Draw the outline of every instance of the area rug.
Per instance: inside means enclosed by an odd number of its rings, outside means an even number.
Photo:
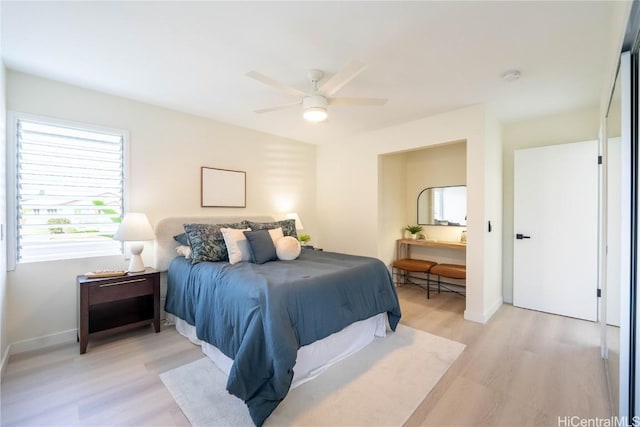
[[[264,425],[283,426],[400,426],[406,421],[464,349],[465,345],[399,324],[396,332],[389,332],[386,338],[377,338],[363,350],[332,366],[317,378],[292,390],[266,421]],[[253,426],[246,406],[241,400],[229,394],[225,389],[226,377],[207,357],[161,374],[161,379],[193,426]]]

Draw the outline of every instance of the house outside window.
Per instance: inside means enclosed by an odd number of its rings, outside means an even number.
[[[8,226],[10,262],[24,263],[122,254],[122,243],[112,239],[123,216],[125,195],[125,157],[128,135],[126,131],[109,129],[91,125],[74,123],[17,113],[12,113],[10,142],[8,168],[10,173],[8,182],[9,212],[8,218],[14,222]]]

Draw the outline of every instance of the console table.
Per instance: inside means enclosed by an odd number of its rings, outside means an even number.
[[[396,254],[397,259],[411,258],[410,253],[411,246],[433,247],[437,248],[450,249],[466,250],[466,243],[447,241],[443,241],[419,239],[398,239],[397,242]]]

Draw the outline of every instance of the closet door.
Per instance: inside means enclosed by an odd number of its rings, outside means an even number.
[[[514,160],[514,306],[594,321],[597,317],[598,239],[598,150],[597,141],[590,141],[516,150]]]
[[[603,239],[606,244],[600,251],[604,254],[603,261],[603,313],[601,317],[603,332],[603,355],[608,373],[609,393],[613,410],[616,415],[628,413],[627,397],[621,400],[620,396],[628,395],[628,380],[621,376],[628,378],[628,357],[625,367],[620,365],[621,359],[621,331],[623,312],[626,319],[624,328],[628,330],[628,302],[624,308],[621,303],[623,294],[628,294],[630,274],[631,197],[631,154],[629,142],[629,126],[630,110],[629,105],[623,105],[621,93],[622,79],[627,83],[629,76],[629,58],[626,54],[620,65],[620,72],[616,78],[605,122],[605,137],[603,147],[605,154],[605,190],[602,199],[603,207],[606,214],[602,223],[605,229]],[[622,384],[627,391],[621,393]],[[630,100],[626,94],[625,103]]]

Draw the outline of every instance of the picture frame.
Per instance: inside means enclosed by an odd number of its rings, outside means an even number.
[[[242,208],[246,208],[246,171],[241,171],[231,170],[202,166],[201,169],[201,207],[219,207]]]

